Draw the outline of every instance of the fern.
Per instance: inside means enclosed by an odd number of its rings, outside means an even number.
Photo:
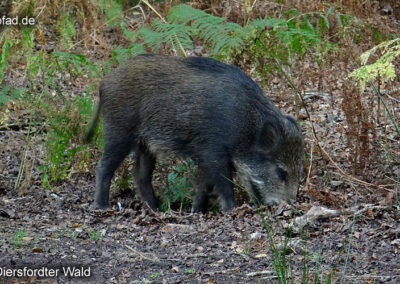
[[[73,75],[77,75],[88,74],[92,77],[99,76],[99,71],[97,67],[85,56],[81,54],[66,52],[58,51],[54,51],[51,55],[50,59],[55,60],[59,71],[66,70]]]
[[[226,19],[214,16],[200,10],[195,9],[185,4],[181,4],[170,9],[168,16],[168,21],[172,23],[183,25],[190,25],[192,34],[193,36],[197,36],[203,40],[205,44],[211,48],[212,55],[225,54],[227,55],[233,51],[241,49],[244,43],[243,41],[245,37],[243,28],[239,25],[235,23],[226,22]]]
[[[23,90],[18,88],[15,88],[9,85],[5,85],[5,86],[0,87],[0,106],[6,102],[12,100],[18,99],[21,95],[23,92]]]
[[[161,39],[162,39],[163,42],[168,42],[172,44],[177,45],[177,38],[184,48],[186,48],[191,49],[193,46],[192,42],[191,37],[190,27],[178,24],[170,23],[164,23],[160,20],[155,20],[153,24],[154,30],[162,35]]]
[[[0,84],[3,79],[5,70],[7,70],[8,66],[8,60],[12,52],[12,49],[14,45],[13,41],[9,39],[6,39],[3,44],[2,47],[2,49],[0,55]]]
[[[353,78],[358,81],[360,85],[362,90],[364,90],[366,83],[374,81],[379,77],[381,79],[381,83],[383,84],[388,81],[396,78],[394,60],[400,56],[400,39],[399,38],[384,42],[378,45],[364,53],[360,57],[362,66],[352,72],[349,76]],[[377,61],[371,64],[367,64],[371,55],[377,53],[379,50],[382,51],[382,56],[376,60]]]
[[[24,52],[31,52],[35,45],[34,40],[34,36],[33,29],[30,27],[24,27],[22,30],[22,48]]]
[[[57,25],[56,25],[58,32],[61,36],[60,42],[62,46],[63,46],[69,49],[73,46],[73,43],[76,37],[75,23],[72,17],[69,13],[64,13],[57,22]]]
[[[159,49],[166,35],[162,35],[162,34],[151,29],[145,27],[141,27],[137,32],[135,36],[135,41],[141,41],[145,42],[145,45],[149,47],[151,50],[155,50]]]
[[[310,46],[318,46],[322,43],[320,30],[328,28],[329,24],[327,16],[330,12],[320,18],[322,28],[314,27],[310,22],[307,16],[302,15],[299,11],[294,9],[289,13],[296,15],[288,20],[278,18],[260,19],[256,19],[243,27],[235,23],[229,22],[224,18],[213,16],[201,10],[198,10],[184,4],[180,4],[171,8],[168,14],[167,22],[157,20],[149,27],[142,27],[132,39],[136,42],[141,42],[154,51],[165,45],[171,49],[179,42],[184,48],[191,49],[193,45],[192,41],[196,38],[202,40],[204,45],[208,48],[212,57],[230,57],[241,53],[247,49],[265,58],[278,58],[285,62],[292,52],[301,55],[305,53]]]
[[[395,79],[396,75],[394,61],[395,59],[400,57],[400,38],[384,42],[367,51],[360,56],[362,66],[352,72],[349,76],[358,81],[362,90],[364,90],[366,83],[371,83],[379,78],[380,78],[382,84]],[[377,88],[372,83],[372,86],[378,98],[383,105],[398,135],[400,136],[400,128],[388,107]],[[382,51],[382,55],[372,64],[367,64],[372,54],[376,53],[380,50]]]
[[[103,10],[106,16],[106,21],[112,26],[120,25],[123,24],[123,19],[119,16],[123,14],[123,10],[122,1],[118,1],[112,0],[114,1],[105,0],[101,0],[101,5],[102,3]]]

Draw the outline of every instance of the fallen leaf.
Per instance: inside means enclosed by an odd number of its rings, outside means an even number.
[[[43,253],[44,252],[43,248],[33,248],[32,251],[34,253]]]
[[[27,242],[31,241],[33,238],[31,237],[24,237],[23,236],[22,241]]]

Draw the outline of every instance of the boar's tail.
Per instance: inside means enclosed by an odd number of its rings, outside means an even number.
[[[84,141],[85,143],[89,143],[92,139],[94,135],[98,121],[99,119],[102,106],[102,101],[101,97],[102,97],[100,94],[100,100],[96,108],[95,113],[91,122],[89,125],[89,127],[86,132],[84,137]]]

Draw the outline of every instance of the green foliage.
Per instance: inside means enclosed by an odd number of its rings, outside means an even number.
[[[383,42],[361,55],[361,62],[362,66],[351,73],[349,77],[353,78],[359,83],[362,90],[364,90],[367,83],[371,83],[376,95],[383,105],[398,135],[400,135],[400,128],[385,102],[376,86],[372,83],[380,78],[380,84],[384,84],[395,79],[396,77],[395,66],[394,62],[400,55],[400,39],[399,38],[389,41]],[[383,54],[372,64],[368,64],[370,57],[379,51]]]
[[[92,79],[102,76],[100,69],[100,67],[94,64],[85,56],[81,54],[67,52],[57,51],[51,54],[51,59],[55,65],[57,71],[61,73],[61,72],[72,76],[72,78],[76,78],[79,76],[86,76]]]
[[[381,84],[385,84],[388,80],[394,80],[396,77],[394,61],[396,58],[400,57],[400,39],[398,38],[393,40],[383,42],[380,44],[365,52],[361,56],[361,62],[362,66],[351,73],[350,76],[359,82],[362,90],[364,90],[366,83],[369,83],[375,81],[380,77]],[[380,51],[382,54],[374,63],[368,64],[371,55],[374,55]]]
[[[245,41],[247,43],[243,53],[251,54],[251,59],[255,64],[256,69],[262,76],[271,73],[274,67],[279,71],[282,68],[276,64],[285,64],[290,68],[292,61],[298,57],[304,56],[307,53],[311,54],[318,62],[330,51],[335,49],[336,44],[330,41],[325,34],[331,26],[327,16],[334,13],[331,8],[326,14],[321,13],[301,14],[297,9],[292,9],[283,14],[288,19],[282,18],[271,18],[264,20],[257,19],[248,24],[249,28],[249,39]],[[343,18],[339,13],[336,17]]]
[[[34,38],[33,29],[30,27],[24,27],[22,30],[22,51],[25,52],[31,52],[34,47],[35,43],[34,42]]]
[[[23,90],[19,88],[15,88],[9,85],[2,85],[4,86],[0,86],[0,106],[6,102],[10,100],[14,100],[19,98],[23,92]]]
[[[26,69],[33,89],[38,85],[42,88],[42,93],[34,98],[34,103],[36,112],[40,112],[40,116],[45,117],[47,132],[46,151],[46,164],[40,166],[43,172],[42,180],[44,187],[49,187],[52,183],[57,182],[65,178],[70,174],[72,164],[77,163],[76,167],[84,167],[89,157],[87,145],[81,145],[80,139],[83,135],[84,128],[84,123],[90,119],[94,105],[93,101],[88,92],[82,97],[77,97],[72,100],[65,97],[59,89],[59,85],[63,84],[64,76],[58,76],[61,74],[67,74],[76,77],[79,75],[87,74],[91,77],[99,73],[98,67],[93,64],[83,55],[57,51],[49,55],[45,52],[39,51],[29,61]],[[53,96],[49,95],[47,90],[50,86],[56,89],[57,96]],[[80,156],[80,161],[74,161],[78,152]],[[96,139],[101,135],[97,132]]]
[[[324,272],[327,273],[325,277],[324,274],[325,273],[321,271],[322,261],[323,261],[323,257],[321,253],[315,253],[312,255],[312,259],[315,264],[315,270],[313,274],[312,281],[312,283],[318,284],[319,283],[330,283],[332,282],[331,278],[333,273],[332,271],[328,272]],[[306,279],[303,279],[303,283],[307,283]]]
[[[184,272],[186,274],[194,274],[195,273],[195,269],[185,269]]]
[[[14,46],[14,44],[12,40],[10,39],[6,39],[2,46],[1,52],[0,55],[0,83],[1,83],[4,77],[4,72],[7,70],[8,66],[8,60],[10,56],[12,53],[12,49]]]
[[[100,239],[101,239],[102,235],[100,232],[95,229],[91,228],[90,228],[88,233],[89,237],[90,240],[93,241]]]
[[[13,243],[15,247],[18,247],[22,245],[23,238],[26,237],[27,233],[24,231],[18,230],[15,232],[14,241]]]
[[[193,49],[193,38],[197,36],[203,40],[205,44],[211,48],[213,55],[222,54],[229,54],[231,50],[238,49],[243,45],[243,31],[241,26],[237,24],[228,22],[223,18],[213,16],[201,10],[194,9],[187,5],[183,4],[172,7],[169,11],[166,24],[160,20],[155,20],[150,27],[142,27],[135,33],[132,39],[137,42],[141,42],[146,46],[154,51],[159,49],[166,44],[172,49],[180,43],[185,49]]]
[[[124,168],[121,175],[115,178],[115,181],[119,189],[123,190],[122,191],[126,190],[130,190],[130,185],[132,181],[133,177],[132,176],[127,169]]]
[[[145,27],[139,29],[135,36],[137,38],[143,39],[146,45],[153,50],[159,49],[162,44],[168,44],[172,47],[181,44],[184,48],[189,49],[193,48],[191,37],[190,28],[184,25],[172,23],[165,23],[160,20],[156,19],[152,25],[152,29],[148,29]]]
[[[55,108],[53,104],[42,101],[42,108],[45,112],[45,115],[47,119],[48,127],[46,146],[47,153],[46,158],[46,163],[40,167],[43,172],[42,181],[44,186],[49,187],[52,183],[57,182],[68,177],[72,172],[71,167],[78,152],[82,156],[77,165],[85,166],[87,162],[84,158],[89,156],[84,154],[89,151],[87,145],[83,145],[80,141],[85,128],[84,125],[90,118],[95,105],[92,99],[87,92],[84,97],[77,97],[75,101],[66,99],[59,94],[65,104],[61,107]],[[99,139],[100,134],[98,131],[95,136],[95,141]]]
[[[187,45],[192,45],[191,40],[197,35],[206,45],[210,47],[212,55],[216,55],[220,54],[227,55],[236,50],[240,50],[244,43],[245,38],[244,29],[239,25],[235,23],[227,22],[226,19],[211,15],[201,10],[196,9],[184,4],[183,4],[172,7],[168,14],[168,22],[177,25],[181,25],[187,27],[187,31],[182,38],[178,33],[177,37]],[[172,34],[173,30],[172,29],[168,31]],[[162,30],[158,26],[158,30]]]
[[[224,18],[214,16],[184,4],[181,4],[170,8],[166,22],[155,20],[150,27],[143,27],[133,34],[132,39],[137,43],[142,44],[153,51],[161,50],[161,48],[174,49],[178,44],[187,49],[193,49],[193,39],[201,39],[203,43],[209,50],[212,57],[223,58],[231,58],[243,53],[247,53],[253,56],[257,61],[264,61],[256,66],[261,73],[269,73],[271,69],[270,65],[263,64],[267,60],[279,60],[287,64],[294,55],[302,56],[311,48],[319,57],[334,48],[335,44],[329,41],[323,34],[331,27],[327,17],[334,13],[331,8],[325,14],[321,13],[303,14],[294,8],[288,11],[280,18],[256,19],[243,26],[228,21]],[[344,15],[336,14],[339,24],[346,22]]]
[[[117,65],[117,66],[122,64],[129,58],[139,54],[146,53],[146,50],[143,44],[135,44],[131,43],[129,48],[124,48],[120,46],[118,46],[112,50],[111,51],[111,57],[109,61],[105,63],[105,73],[109,72],[112,66]]]
[[[76,229],[68,228],[64,228],[66,229],[59,230],[52,233],[52,238],[54,239],[58,239],[62,237],[65,237],[70,238],[76,241],[79,234],[79,233]]]
[[[174,206],[187,206],[191,204],[192,197],[190,190],[192,188],[192,184],[190,178],[195,168],[194,162],[190,158],[174,167],[173,172],[168,174],[168,179],[167,184],[164,188],[163,195],[161,199],[161,204],[160,206],[162,211],[170,210]]]
[[[160,273],[156,272],[153,273],[149,276],[152,278],[159,278],[160,277]]]
[[[288,283],[288,280],[290,276],[290,272],[288,269],[287,254],[288,244],[291,238],[291,229],[289,228],[286,233],[283,239],[281,239],[280,248],[275,240],[273,234],[271,218],[263,212],[259,211],[260,217],[267,234],[269,243],[270,249],[273,255],[273,263],[276,275],[278,278],[278,284],[284,284]]]
[[[122,14],[123,16],[123,1],[119,0],[115,0],[111,1],[107,0],[101,0],[102,7],[104,12],[106,16],[106,20],[110,26],[117,26],[122,24],[125,25],[121,16]]]
[[[29,82],[29,90],[25,91],[7,86],[3,86],[0,90],[0,105],[9,100],[20,98],[30,103],[33,123],[39,123],[43,125],[41,129],[47,134],[46,149],[46,163],[40,166],[43,172],[42,180],[44,185],[50,188],[51,184],[69,176],[76,169],[84,169],[93,154],[90,153],[88,146],[81,146],[81,137],[85,128],[85,123],[90,119],[93,107],[93,101],[89,94],[94,88],[94,83],[90,85],[88,90],[84,96],[77,96],[71,99],[63,95],[61,89],[65,84],[78,77],[96,79],[102,76],[100,66],[93,63],[81,54],[59,51],[49,53],[44,50],[35,51],[35,30],[31,27],[21,27],[21,37],[16,41],[12,32],[1,33],[3,43],[0,55],[0,81],[2,80],[8,67],[11,56],[17,60],[26,60],[25,74]],[[72,47],[76,37],[75,24],[72,14],[67,13],[59,16],[56,28],[61,37],[61,44],[66,48]],[[101,144],[101,129],[97,130],[95,137],[96,144]],[[14,47],[19,47],[17,52],[13,52]]]
[[[46,148],[46,164],[40,166],[43,172],[42,180],[44,187],[50,187],[51,184],[67,177],[70,173],[72,165],[76,163],[75,167],[84,167],[90,156],[86,145],[82,146],[79,138],[83,136],[84,125],[90,118],[94,105],[93,101],[88,92],[82,97],[77,97],[71,100],[65,97],[60,90],[60,85],[64,84],[66,77],[70,76],[73,78],[84,75],[91,77],[96,77],[99,73],[99,68],[90,62],[84,55],[58,51],[48,54],[42,50],[35,53],[27,55],[27,65],[26,70],[32,92],[39,86],[42,91],[39,95],[33,96],[32,100],[33,113],[37,113],[39,117],[44,118],[47,135]],[[30,42],[32,31],[26,30],[26,35],[24,41],[27,50],[30,50]],[[49,88],[56,89],[56,96],[49,95]],[[77,153],[81,156],[79,161],[75,161]],[[98,140],[100,134],[97,132],[96,139]]]
[[[61,15],[57,21],[57,23],[56,27],[58,31],[60,38],[60,42],[61,46],[68,49],[71,48],[76,37],[75,22],[75,21],[72,16],[68,13],[65,13]]]
[[[292,228],[288,227],[284,236],[279,238],[279,243],[275,240],[273,232],[274,230],[272,221],[268,215],[268,212],[262,212],[260,209],[259,214],[261,220],[268,237],[268,241],[273,258],[273,264],[277,278],[277,283],[284,284],[289,283],[293,283],[291,267],[288,257],[289,253],[289,244],[292,238]],[[304,251],[303,260],[302,283],[325,283],[329,284],[332,283],[332,276],[335,274],[336,268],[334,268],[329,271],[321,271],[323,259],[322,253],[317,252],[312,255],[312,261],[314,265],[314,272],[310,276],[309,265],[310,261],[308,253],[306,236],[302,234],[303,249]],[[312,277],[312,281],[308,280]],[[344,271],[347,270],[345,266]]]
[[[32,91],[36,91],[38,85],[45,93],[49,87],[54,88],[54,86],[60,85],[64,83],[65,78],[69,77],[76,78],[84,75],[90,78],[97,78],[101,76],[100,68],[87,59],[85,55],[59,51],[55,51],[50,54],[41,50],[28,57],[26,69],[27,76],[30,82],[30,88]]]

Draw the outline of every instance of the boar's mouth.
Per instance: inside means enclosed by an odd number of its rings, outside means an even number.
[[[296,200],[291,198],[286,198],[283,196],[278,195],[274,194],[268,195],[262,194],[264,193],[257,182],[250,181],[250,190],[251,188],[250,196],[257,207],[258,206],[263,205],[267,205],[267,206],[280,204],[282,202],[288,202]]]

